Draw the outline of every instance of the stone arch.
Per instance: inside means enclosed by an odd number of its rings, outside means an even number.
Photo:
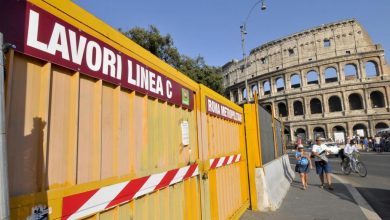
[[[379,70],[377,62],[372,60],[370,60],[365,63],[365,65],[366,77],[369,78],[379,76]]]
[[[288,116],[288,114],[287,105],[283,102],[279,102],[277,106],[278,106],[278,112],[279,116],[284,117]]]
[[[259,94],[258,85],[257,83],[251,85],[251,89],[253,96],[256,92],[256,94]]]
[[[347,63],[346,65],[345,63],[344,70],[344,75],[346,80],[350,80],[358,78],[358,69],[356,64],[354,63]]]
[[[295,73],[296,74],[292,74],[290,78],[291,86],[291,88],[300,88],[301,86],[301,80],[300,75]]]
[[[243,100],[247,100],[247,92],[245,87],[241,89],[242,99]]]
[[[315,70],[312,70],[308,71],[306,75],[307,85],[315,84],[319,84],[319,75]]]
[[[294,135],[298,138],[300,137],[302,141],[302,143],[305,143],[307,138],[307,132],[305,128],[303,128],[299,127],[295,129],[295,131]]]
[[[331,96],[328,100],[329,112],[338,112],[343,110],[342,107],[342,103],[340,97],[336,95]]]
[[[364,108],[363,103],[362,96],[358,93],[353,93],[348,96],[350,110],[357,110],[362,109]]]
[[[329,83],[336,82],[338,81],[337,70],[335,67],[331,66],[332,67],[327,67],[324,72],[325,82],[325,83]]]
[[[358,123],[360,122],[356,123],[352,128],[354,136],[355,135],[364,136],[362,137],[367,137],[367,125],[364,123]]]
[[[379,91],[374,91],[370,93],[370,97],[371,103],[372,108],[381,108],[385,107],[385,101],[383,93]]]
[[[375,124],[375,128],[378,129],[379,128],[380,130],[380,128],[384,129],[385,128],[389,128],[389,125],[387,123],[383,122],[379,122]]]
[[[293,102],[293,106],[294,116],[299,116],[304,114],[303,105],[301,101],[299,100],[297,100]]]
[[[389,128],[389,125],[387,123],[383,122],[377,122],[375,125],[375,133],[377,133],[384,129]]]
[[[285,84],[284,79],[281,75],[279,78],[278,76],[275,80],[276,87],[277,91],[283,91],[285,88]]]
[[[266,104],[263,106],[265,110],[271,114],[272,114],[272,104]]]
[[[311,114],[321,114],[322,112],[322,105],[321,101],[317,98],[312,98],[310,101],[310,106]]]
[[[317,137],[321,137],[325,138],[326,137],[325,134],[325,129],[321,126],[317,126],[313,128],[313,133],[314,139],[315,141]]]
[[[345,133],[346,129],[343,125],[334,125],[332,129],[332,131],[344,131]]]
[[[345,127],[341,125],[335,125],[334,127],[333,125],[332,132],[334,141],[339,144],[344,144],[345,142],[345,138],[347,133]]]
[[[238,93],[238,92],[239,91],[235,90],[233,92],[233,100],[234,102],[238,102],[239,101],[238,96],[239,98]]]
[[[263,86],[263,94],[266,95],[270,94],[271,89],[269,80],[265,80],[265,82],[264,80],[262,84]]]

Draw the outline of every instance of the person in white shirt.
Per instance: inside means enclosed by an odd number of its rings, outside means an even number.
[[[344,154],[353,162],[357,161],[356,160],[356,159],[353,155],[354,152],[359,152],[356,146],[356,144],[355,140],[351,140],[350,143],[351,144],[347,144],[344,149]]]
[[[316,173],[318,174],[321,181],[321,186],[319,187],[323,188],[324,186],[324,176],[326,176],[326,179],[328,184],[328,188],[329,190],[333,190],[331,178],[331,169],[330,165],[327,161],[325,154],[330,152],[330,149],[324,144],[323,143],[324,138],[318,137],[316,139],[316,143],[312,148],[312,154],[315,156],[314,161],[315,159]]]

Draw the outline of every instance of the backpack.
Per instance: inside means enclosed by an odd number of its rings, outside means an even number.
[[[300,161],[300,164],[303,165],[308,165],[309,163],[308,159],[306,157],[302,157]]]

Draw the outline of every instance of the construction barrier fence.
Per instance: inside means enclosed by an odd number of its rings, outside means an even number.
[[[16,46],[6,53],[6,113],[8,173],[11,219],[34,219],[38,218],[59,219],[221,219],[238,218],[249,205],[249,190],[244,115],[243,109],[206,87],[196,83],[70,1],[48,0],[31,0],[27,1],[5,1],[0,10],[0,32],[4,33],[5,42]]]

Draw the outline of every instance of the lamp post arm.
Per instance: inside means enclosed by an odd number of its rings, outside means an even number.
[[[262,5],[261,9],[265,11],[266,7],[264,4],[264,0],[259,0],[253,5],[246,17],[243,23],[240,27],[241,33],[241,43],[243,54],[243,59],[244,65],[243,63],[244,73],[245,86],[246,94],[246,102],[249,103],[250,101],[250,95],[248,81],[247,77],[248,73],[247,66],[248,68],[248,59],[246,55],[245,40],[246,34],[247,34],[246,30],[246,26],[249,18],[251,14],[258,4],[262,3]],[[243,94],[242,94],[243,96],[245,95]]]
[[[246,30],[246,23],[247,23],[249,18],[251,14],[258,4],[262,3],[263,1],[264,0],[259,0],[261,1],[256,2],[252,7],[247,15],[245,20],[243,24],[243,25]]]

